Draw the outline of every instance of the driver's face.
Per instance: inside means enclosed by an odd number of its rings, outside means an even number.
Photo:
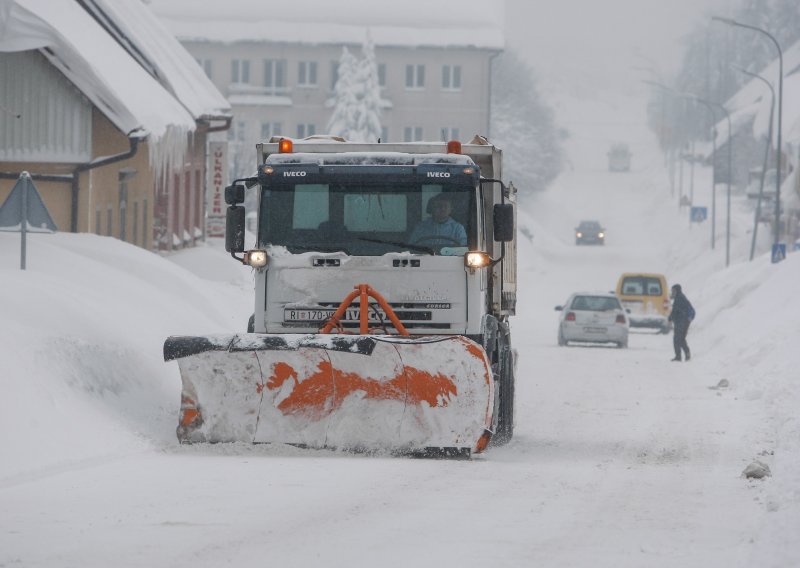
[[[441,223],[447,220],[452,210],[452,206],[450,202],[442,199],[437,201],[433,204],[432,211],[432,216],[435,222]]]

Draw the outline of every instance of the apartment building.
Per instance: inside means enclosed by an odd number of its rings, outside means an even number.
[[[200,7],[185,0],[153,1],[152,8],[198,63],[231,104],[234,119],[229,133],[235,173],[245,175],[254,163],[255,143],[274,136],[301,137],[324,133],[333,111],[333,89],[337,79],[337,69],[344,47],[360,58],[363,45],[369,35],[374,45],[382,97],[382,140],[388,142],[459,139],[468,141],[476,134],[489,135],[492,60],[503,50],[502,2],[494,20],[476,19],[468,1],[457,11],[416,10],[405,4],[395,7],[407,15],[360,13],[358,25],[353,23],[351,2],[337,3],[335,7],[318,5],[304,12],[298,8],[268,4],[238,13],[236,0],[225,4],[224,11],[216,7]],[[424,28],[418,21],[427,19]]]

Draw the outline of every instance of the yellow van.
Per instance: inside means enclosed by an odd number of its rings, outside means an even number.
[[[671,330],[671,324],[668,320],[670,305],[669,288],[665,277],[661,274],[649,273],[625,273],[620,276],[617,285],[616,292],[624,307],[629,310],[630,328],[652,328],[666,334]]]

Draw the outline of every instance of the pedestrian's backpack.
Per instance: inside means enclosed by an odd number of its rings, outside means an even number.
[[[693,318],[694,320],[696,314],[695,310],[691,304],[688,305],[687,316],[689,321],[693,321]]]

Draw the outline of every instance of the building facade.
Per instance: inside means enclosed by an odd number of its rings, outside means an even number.
[[[169,250],[191,245],[204,236],[206,140],[212,131],[228,128],[231,109],[187,53],[182,59],[173,51],[182,47],[162,28],[157,28],[158,20],[140,3],[119,4],[105,0],[65,1],[62,13],[56,15],[42,5],[12,4],[8,19],[0,29],[0,204],[5,200],[22,171],[29,172],[59,230],[110,236],[150,250]],[[192,74],[184,70],[187,65],[195,68],[200,80],[188,87],[172,77]],[[171,53],[171,59],[160,56],[159,51]]]
[[[224,25],[220,23],[216,12],[192,8],[191,22],[184,22],[180,2],[153,2],[153,8],[231,104],[234,121],[228,134],[233,175],[249,175],[254,168],[256,143],[277,136],[301,138],[317,134],[339,134],[326,129],[332,115],[339,60],[345,48],[359,58],[368,36],[373,42],[381,92],[381,140],[385,142],[456,140],[467,141],[477,134],[489,135],[492,61],[503,49],[502,32],[490,33],[492,27],[484,22],[479,32],[451,20],[449,30],[404,28],[402,22],[375,21],[373,25],[351,25],[345,4],[337,20],[324,28],[313,28],[314,15],[310,13],[308,22],[282,21],[281,6],[269,5],[244,14],[260,33],[247,33],[248,21],[232,22],[241,15],[227,13]]]

